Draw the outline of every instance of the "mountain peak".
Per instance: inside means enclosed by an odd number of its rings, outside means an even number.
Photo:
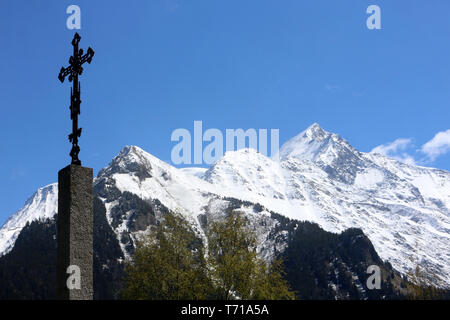
[[[134,145],[127,145],[122,148],[118,155],[118,157],[125,158],[123,157],[128,157],[133,155],[137,155],[146,153],[148,153],[139,147]]]
[[[355,149],[343,138],[336,134],[324,131],[316,122],[300,134],[289,140],[280,148],[280,160],[285,160],[289,158],[293,158],[304,161],[311,161],[317,164],[329,174],[331,171],[345,171],[337,175],[333,172],[333,176],[338,177],[342,180],[349,182],[353,181],[354,177],[354,171],[350,174],[342,169],[353,167],[356,163],[360,163],[360,153]]]
[[[324,147],[333,135],[329,133],[322,129],[318,123],[314,123],[305,130],[296,136],[292,138],[282,145],[280,149],[280,159],[284,160],[291,157],[313,160]]]
[[[110,164],[98,173],[98,177],[108,176],[113,174],[120,173],[132,173],[137,174],[141,178],[146,178],[151,177],[152,165],[156,161],[161,161],[139,147],[133,145],[129,145],[122,148],[118,155],[114,157]]]
[[[303,133],[309,137],[314,138],[326,136],[329,133],[324,130],[323,129],[319,124],[315,122],[304,131],[301,133]]]

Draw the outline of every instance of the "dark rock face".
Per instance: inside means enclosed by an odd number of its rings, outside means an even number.
[[[113,228],[117,228],[123,221],[127,221],[127,226],[129,227],[129,231],[133,232],[146,230],[149,225],[154,225],[156,222],[155,212],[159,211],[157,207],[158,204],[150,201],[144,201],[132,193],[124,192],[121,197],[118,198],[119,204],[113,207],[111,211],[112,224]],[[164,211],[168,211],[166,207]]]
[[[300,299],[398,299],[405,298],[401,292],[400,288],[394,288],[393,279],[402,282],[400,274],[393,270],[390,264],[382,262],[370,241],[360,229],[349,229],[339,234],[325,232],[317,224],[306,222],[300,223],[288,220],[285,224],[289,232],[288,248],[282,254],[286,269],[286,277]],[[381,289],[371,289],[367,288],[366,281],[371,274],[367,274],[367,268],[372,265],[377,265],[381,271]]]
[[[145,231],[151,226],[156,225],[163,215],[169,213],[169,211],[158,199],[148,200],[143,200],[136,195],[129,192],[120,193],[119,191],[116,197],[109,196],[107,202],[115,201],[118,203],[110,209],[111,226],[115,231],[120,226],[125,223],[126,228],[118,234],[120,243],[129,255],[134,253],[135,244],[132,235],[132,234],[139,231]]]
[[[119,197],[120,197],[121,193],[115,186],[114,180],[110,178],[106,177],[97,180],[94,185],[94,194],[100,198],[104,198],[106,202],[110,202]]]

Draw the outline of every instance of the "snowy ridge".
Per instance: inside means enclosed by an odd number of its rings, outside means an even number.
[[[400,272],[407,273],[418,265],[440,286],[450,287],[450,173],[443,170],[408,165],[380,155],[359,152],[340,136],[324,131],[317,123],[310,127],[284,144],[280,150],[280,162],[275,161],[251,149],[244,149],[228,153],[207,170],[200,168],[175,168],[135,146],[124,147],[108,166],[101,170],[94,182],[96,193],[105,204],[107,218],[120,240],[127,227],[127,220],[134,213],[125,211],[119,224],[113,226],[121,192],[127,191],[149,202],[156,200],[171,211],[182,214],[200,231],[200,215],[215,216],[225,209],[226,197],[263,205],[267,210],[257,213],[244,206],[240,209],[253,220],[270,214],[268,210],[296,219],[316,222],[327,231],[339,232],[351,227],[361,228],[371,241],[382,259],[389,262]],[[17,213],[0,230],[0,252],[6,252],[13,244],[18,233],[27,221],[53,215],[56,211],[57,201],[55,185],[51,185],[52,191],[43,196],[39,192]],[[266,229],[258,235],[262,242],[270,230]]]
[[[0,229],[0,256],[7,253],[12,249],[17,238],[23,228],[29,222],[36,220],[50,218],[54,216],[57,211],[57,201],[58,187],[57,183],[53,183],[37,190],[26,202],[23,208],[21,209],[10,218],[6,222]]]
[[[340,232],[351,227],[361,228],[373,243],[381,258],[390,262],[398,270],[404,273],[414,269],[417,265],[439,284],[450,286],[450,173],[442,170],[407,165],[380,155],[362,153],[357,151],[338,135],[329,133],[315,124],[282,146],[280,150],[280,163],[275,163],[254,151],[245,153],[237,151],[233,157],[224,157],[204,175],[210,183],[219,184],[226,190],[238,190],[240,197],[261,203],[269,209],[294,219],[314,221],[327,231]],[[266,168],[254,170],[260,167]]]
[[[96,180],[96,184],[104,182],[103,180],[113,181],[113,185],[121,192],[127,191],[135,194],[144,200],[157,199],[161,201],[164,205],[172,211],[195,217],[200,213],[199,208],[208,205],[209,198],[204,196],[211,193],[216,194],[220,194],[220,190],[207,182],[181,169],[178,169],[162,161],[136,146],[126,146],[108,167],[100,171]]]

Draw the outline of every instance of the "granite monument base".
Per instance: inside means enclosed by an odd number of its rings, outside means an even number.
[[[61,300],[93,300],[93,169],[71,164],[58,172],[58,205],[57,228],[57,274],[56,297]]]

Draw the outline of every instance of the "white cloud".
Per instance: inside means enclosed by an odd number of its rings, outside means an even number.
[[[422,165],[432,163],[436,158],[449,152],[450,152],[450,129],[445,131],[439,132],[430,140],[423,145],[417,150],[410,150],[413,146],[412,139],[406,138],[400,138],[392,142],[378,146],[372,149],[371,153],[378,153],[402,162],[413,165],[422,164]],[[411,152],[415,154],[411,156]],[[419,157],[419,161],[415,160]],[[409,149],[410,153],[407,152]]]
[[[375,147],[370,153],[378,153],[394,159],[403,162],[407,164],[414,165],[416,164],[415,158],[404,151],[412,145],[412,139],[406,138],[401,138],[389,143]]]
[[[438,156],[445,154],[450,151],[450,129],[437,133],[431,140],[424,144],[421,148],[421,152],[425,154],[429,159],[430,161],[434,161]]]
[[[406,149],[412,142],[412,139],[400,138],[393,142],[382,145],[380,145],[374,148],[371,152],[372,153],[379,153],[384,155],[388,155],[390,153],[395,153],[402,150]]]
[[[399,161],[400,161],[409,165],[418,165],[415,159],[410,155],[406,153],[402,153],[401,155],[394,156],[394,160],[395,159]]]

